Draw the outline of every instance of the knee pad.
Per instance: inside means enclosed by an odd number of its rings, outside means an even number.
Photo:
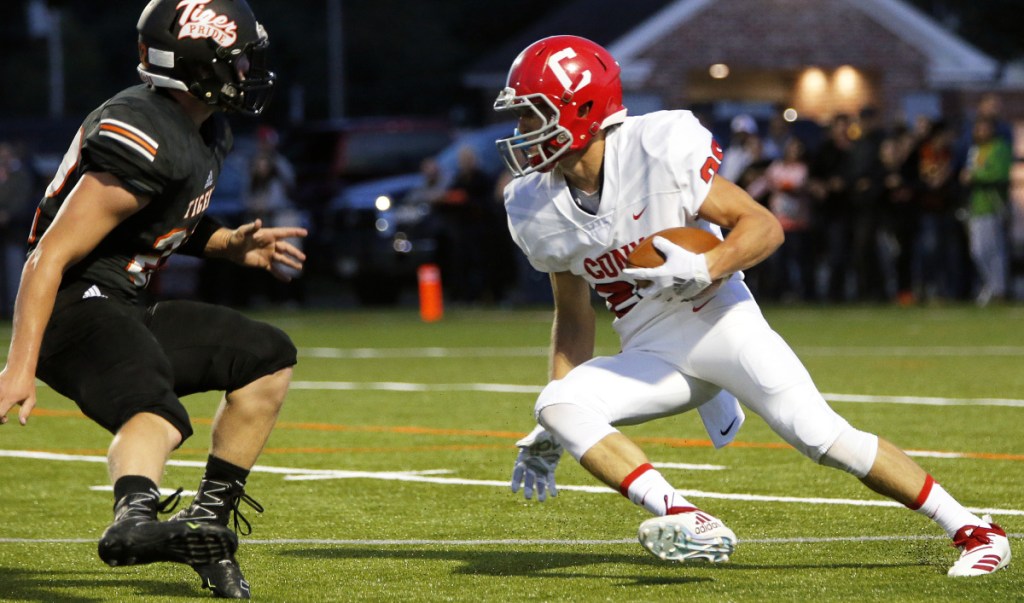
[[[877,455],[879,439],[876,435],[861,431],[847,425],[846,429],[841,432],[833,444],[819,460],[820,464],[845,471],[859,478],[864,478],[870,471]]]
[[[802,454],[818,463],[842,432],[850,428],[848,422],[831,408],[811,382],[807,381],[791,387],[780,393],[744,402],[767,422],[775,432]]]
[[[235,348],[234,358],[229,358],[222,368],[225,381],[225,391],[233,391],[245,386],[260,378],[296,364],[297,360],[297,350],[290,338],[283,330],[268,324],[254,321],[245,332],[238,335],[239,339]]]
[[[556,403],[541,407],[537,414],[538,422],[558,439],[563,446],[577,461],[592,447],[609,434],[618,432],[601,414],[591,409],[571,403]]]
[[[256,376],[256,378],[273,373],[284,368],[294,366],[297,362],[297,349],[288,335],[281,329],[264,323],[260,323],[261,328],[258,334],[259,345],[253,350],[262,361],[262,365],[257,369],[261,374]]]

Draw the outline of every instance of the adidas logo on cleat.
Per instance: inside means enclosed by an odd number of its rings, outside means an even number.
[[[696,517],[696,524],[694,530],[693,529],[694,534],[701,534],[721,527],[721,524],[715,519],[701,513],[695,513]]]

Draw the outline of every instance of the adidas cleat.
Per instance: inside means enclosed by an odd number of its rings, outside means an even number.
[[[641,545],[653,555],[663,560],[683,562],[702,560],[716,563],[728,561],[736,546],[736,535],[718,519],[692,507],[688,507],[679,513],[652,518],[643,522],[638,528],[638,539]]]
[[[953,538],[953,545],[961,549],[961,556],[948,572],[949,577],[969,577],[987,575],[1007,566],[1012,558],[1008,539],[1004,530],[999,526],[991,522],[991,517],[986,515],[983,519],[989,526],[965,526],[959,529]]]
[[[99,541],[98,550],[100,558],[110,566],[121,566],[145,564],[156,562],[175,562],[193,565],[209,563],[232,556],[237,548],[238,542],[234,533],[226,527],[214,524],[174,521],[161,522],[149,517],[129,517],[113,523],[106,530]]]
[[[215,597],[235,599],[250,599],[249,583],[245,579],[237,562],[232,557],[212,563],[192,566],[199,575],[202,581],[202,587],[211,590]]]

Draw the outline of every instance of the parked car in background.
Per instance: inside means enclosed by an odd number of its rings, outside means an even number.
[[[383,178],[416,170],[423,158],[435,155],[453,140],[453,130],[445,120],[408,117],[369,117],[303,123],[283,133],[280,150],[294,166],[296,182],[292,200],[311,220],[310,234],[306,241],[308,254],[307,271],[329,275],[331,251],[336,236],[328,206],[333,198],[348,188],[368,180]]]
[[[423,158],[434,155],[450,144],[453,138],[453,131],[445,120],[412,118],[378,117],[313,122],[293,128],[285,134],[280,151],[295,165],[297,191],[294,199],[299,205],[312,210],[324,206],[345,186],[367,180],[415,171]]]
[[[415,284],[417,266],[435,261],[438,250],[437,232],[431,219],[432,209],[428,203],[408,201],[409,193],[424,184],[424,175],[417,171],[396,176],[368,181],[344,188],[330,200],[327,210],[331,244],[330,253],[336,275],[350,282],[359,301],[365,304],[389,304],[397,301],[403,290]],[[451,143],[434,156],[441,175],[441,183],[450,182],[457,170],[459,150],[467,146],[476,153],[480,168],[495,181],[505,168],[496,150],[495,141],[513,131],[515,124],[506,122],[459,133]]]

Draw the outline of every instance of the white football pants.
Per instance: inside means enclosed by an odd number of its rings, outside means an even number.
[[[539,420],[558,436],[577,459],[614,429],[609,426],[637,424],[695,409],[724,389],[768,423],[785,441],[817,463],[849,424],[830,408],[817,389],[805,367],[785,341],[770,328],[744,284],[731,281],[699,312],[692,312],[689,305],[681,305],[681,310],[662,314],[636,334],[631,334],[623,351],[615,356],[597,357],[575,368],[562,379],[549,383],[540,394],[534,411]],[[546,407],[567,403],[585,408],[595,420],[584,425],[552,424],[547,419],[562,413],[541,413]]]

